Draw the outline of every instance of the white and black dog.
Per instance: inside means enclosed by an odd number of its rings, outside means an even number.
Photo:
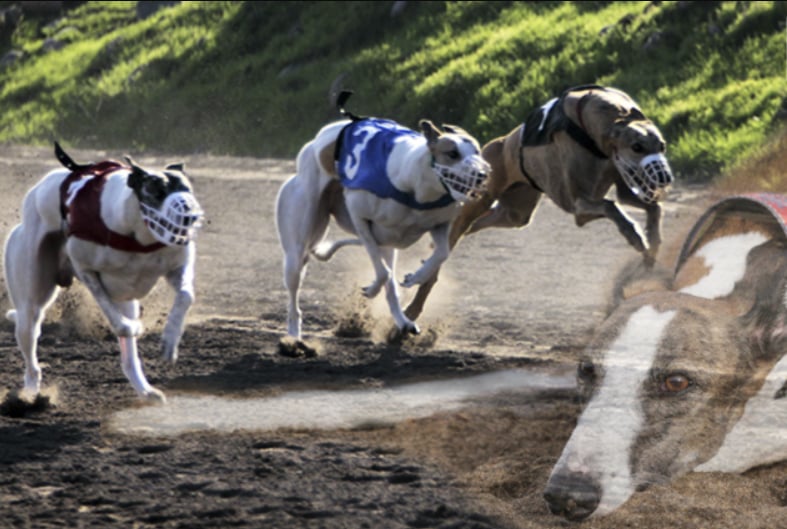
[[[163,393],[149,384],[143,372],[137,351],[136,339],[142,332],[138,300],[148,294],[162,275],[177,293],[162,336],[162,353],[166,359],[175,362],[186,314],[194,299],[195,232],[200,225],[203,214],[181,164],[172,164],[162,172],[143,169],[126,156],[127,166],[111,160],[85,166],[76,163],[55,143],[55,155],[66,168],[51,171],[26,194],[23,202],[21,223],[12,230],[6,242],[4,251],[6,284],[14,307],[7,316],[15,322],[16,339],[25,359],[24,388],[22,394],[34,397],[40,392],[42,375],[37,358],[37,343],[46,309],[51,305],[61,287],[69,287],[75,275],[91,292],[119,339],[122,370],[141,398],[164,401]]]
[[[662,276],[663,281],[629,275],[617,290],[617,305],[597,331],[577,369],[582,394],[589,400],[547,483],[544,496],[551,511],[572,520],[610,513],[624,503],[633,493],[655,483],[665,483],[692,470],[738,472],[787,458],[787,239],[785,232],[787,197],[759,193],[722,200],[700,218],[684,244],[675,273]]]
[[[332,123],[322,128],[314,139],[302,147],[297,157],[296,174],[284,183],[277,197],[276,212],[277,225],[284,254],[284,280],[289,293],[287,335],[299,341],[301,337],[301,313],[298,302],[298,293],[310,254],[324,261],[345,244],[363,244],[373,264],[376,278],[362,292],[371,299],[384,287],[389,307],[398,329],[406,333],[418,333],[417,325],[405,316],[400,305],[394,274],[396,250],[409,247],[428,231],[434,242],[434,252],[417,271],[405,276],[402,285],[408,287],[419,284],[431,277],[449,255],[448,235],[450,224],[459,212],[460,204],[479,189],[485,181],[489,165],[481,158],[478,142],[461,128],[445,125],[443,134],[428,120],[420,121],[421,135],[390,120],[357,117],[344,110],[342,106],[351,92],[343,92],[337,101],[340,112],[352,119]],[[331,215],[341,228],[359,238],[331,243],[323,241]]]

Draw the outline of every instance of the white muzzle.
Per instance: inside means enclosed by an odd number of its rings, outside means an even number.
[[[192,193],[182,191],[169,194],[158,210],[144,203],[140,202],[141,215],[150,231],[157,240],[168,246],[185,245],[195,237],[197,229],[201,227],[204,213],[196,199]]]
[[[476,197],[485,187],[487,177],[490,171],[490,165],[478,155],[472,155],[453,165],[447,165],[435,163],[433,169],[454,200],[464,202]]]
[[[636,196],[646,203],[651,203],[657,200],[661,191],[673,182],[674,178],[666,158],[662,153],[648,155],[641,159],[639,163],[632,162],[615,153],[612,160],[626,184]]]

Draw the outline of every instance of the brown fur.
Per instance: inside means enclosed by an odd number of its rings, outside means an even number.
[[[630,244],[643,255],[648,265],[653,264],[661,242],[660,228],[661,209],[658,203],[646,204],[638,200],[623,182],[611,159],[598,158],[563,131],[556,132],[549,144],[521,148],[522,124],[504,136],[494,139],[484,146],[482,154],[492,168],[485,193],[477,199],[464,205],[451,230],[450,243],[452,247],[465,235],[488,227],[522,227],[528,224],[543,195],[548,197],[563,210],[574,215],[578,227],[598,218],[609,217]],[[663,151],[664,142],[656,126],[645,118],[634,102],[625,94],[616,90],[603,91],[586,89],[567,95],[562,109],[575,124],[582,124],[589,135],[608,157],[615,151],[630,153],[633,143],[638,142],[645,151],[640,156]],[[645,210],[647,215],[646,234],[647,241],[643,241],[635,226],[624,216],[615,203],[604,198],[612,186],[616,187],[619,201]],[[421,286],[406,311],[407,316],[413,319],[420,315],[429,292],[437,280],[437,275]],[[527,176],[522,171],[519,152],[522,151],[524,166]]]

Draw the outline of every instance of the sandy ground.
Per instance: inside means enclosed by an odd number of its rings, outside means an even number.
[[[548,475],[579,413],[572,388],[505,394],[472,401],[459,410],[352,428],[321,430],[305,427],[274,430],[196,431],[174,436],[121,434],[111,425],[116,412],[140,409],[119,367],[117,346],[94,302],[79,285],[64,293],[49,314],[40,343],[45,382],[58,404],[20,417],[0,415],[0,527],[29,528],[57,527],[476,528],[566,527],[572,524],[550,515],[540,495]],[[281,278],[281,255],[273,222],[273,206],[277,189],[293,169],[291,161],[194,156],[175,159],[137,153],[136,161],[153,166],[185,160],[208,220],[198,242],[197,301],[190,314],[177,366],[165,365],[158,357],[158,336],[172,296],[163,284],[144,301],[145,337],[139,342],[149,379],[170,396],[203,395],[242,399],[284,394],[291,390],[387,388],[419,381],[453,378],[511,368],[527,368],[541,373],[568,374],[591,329],[602,319],[615,272],[634,254],[609,222],[598,221],[578,230],[569,216],[545,201],[528,229],[487,231],[464,240],[451,257],[421,320],[423,335],[397,346],[383,342],[391,321],[381,299],[364,306],[358,291],[373,275],[362,248],[346,248],[329,263],[312,263],[302,293],[305,333],[321,350],[316,358],[290,358],[278,354],[278,342],[284,331],[286,295]],[[737,475],[696,473],[639,493],[613,515],[581,524],[593,528],[640,527],[787,528],[787,462]],[[50,149],[2,146],[0,150],[0,229],[4,238],[18,219],[23,193],[56,163]],[[684,232],[708,202],[706,191],[677,189],[666,205],[665,234]],[[22,359],[16,348],[11,323],[0,323],[0,387],[10,390],[22,385]],[[337,337],[335,331],[342,322],[359,317],[376,323],[369,337]],[[423,240],[401,257],[398,278],[414,268],[430,250]],[[119,158],[124,152],[73,152],[78,161]],[[3,294],[0,307],[4,313],[9,303]]]

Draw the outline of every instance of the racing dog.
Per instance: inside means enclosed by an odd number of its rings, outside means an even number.
[[[661,209],[659,202],[674,179],[665,155],[666,145],[660,132],[628,95],[616,89],[594,85],[571,88],[530,114],[526,121],[505,136],[493,140],[484,146],[482,154],[492,169],[486,188],[477,198],[466,203],[451,228],[449,243],[452,248],[463,235],[492,227],[523,227],[528,224],[544,194],[566,212],[573,214],[578,227],[598,218],[609,218],[632,247],[642,253],[648,265],[654,263],[661,241]],[[436,274],[421,286],[406,310],[407,316],[415,320],[422,311],[427,297],[437,280]],[[638,225],[623,212],[615,202],[604,197],[613,186],[619,203],[643,209],[646,213],[645,238]]]
[[[665,483],[692,470],[742,472],[752,467],[787,459],[787,245],[784,219],[787,212],[787,198],[777,195],[761,194],[730,198],[720,202],[700,218],[684,244],[675,274],[662,275],[658,282],[653,275],[624,274],[617,303],[592,340],[578,368],[579,389],[588,402],[551,475],[543,494],[551,511],[572,520],[607,514],[623,504],[635,492],[655,483]]]
[[[419,284],[433,276],[449,254],[448,234],[450,224],[459,211],[460,204],[474,194],[484,182],[488,171],[488,164],[481,158],[477,141],[459,127],[445,125],[443,133],[427,120],[420,120],[420,134],[389,120],[358,117],[346,111],[343,106],[351,92],[342,92],[336,103],[340,113],[351,118],[326,125],[298,154],[295,175],[284,183],[277,196],[276,211],[277,226],[284,255],[284,282],[289,292],[287,335],[301,346],[301,313],[298,301],[299,289],[310,254],[322,260],[330,258],[337,249],[347,244],[363,244],[372,262],[376,277],[362,292],[367,298],[375,297],[385,286],[387,302],[397,328],[403,333],[419,333],[417,325],[405,316],[400,305],[394,274],[396,250],[409,247],[428,231],[434,241],[434,251],[418,270],[405,276],[402,285],[408,287]],[[323,241],[331,216],[341,228],[358,238],[333,242]]]
[[[126,156],[127,165],[112,161],[83,165],[75,162],[55,143],[55,155],[65,168],[51,171],[28,192],[23,201],[21,223],[11,231],[4,247],[6,282],[14,309],[7,314],[15,323],[16,340],[25,360],[24,388],[21,395],[33,397],[40,393],[42,374],[37,358],[37,342],[46,310],[55,299],[61,287],[71,286],[74,275],[85,285],[97,302],[119,340],[122,370],[139,397],[162,402],[165,395],[147,382],[138,356],[136,339],[142,332],[138,300],[148,293],[162,275],[177,293],[163,333],[162,352],[166,359],[175,362],[186,314],[194,299],[195,232],[200,225],[203,214],[181,164],[168,165],[162,172],[143,169]]]

